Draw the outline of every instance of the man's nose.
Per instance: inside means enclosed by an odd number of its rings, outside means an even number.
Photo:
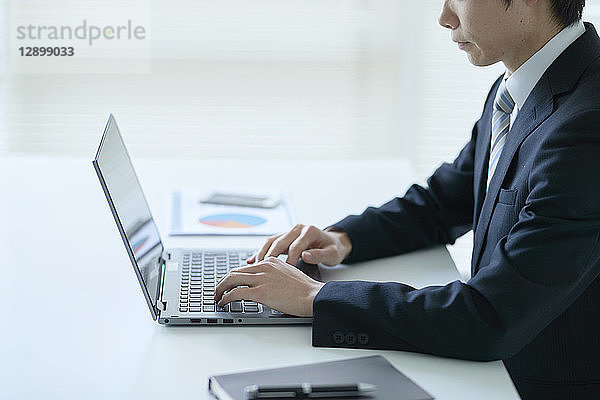
[[[459,20],[456,14],[452,10],[450,6],[450,0],[445,0],[443,4],[442,10],[438,20],[439,24],[443,27],[453,30],[457,28],[459,24]]]

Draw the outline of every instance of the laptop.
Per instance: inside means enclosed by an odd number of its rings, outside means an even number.
[[[247,300],[233,302],[221,308],[214,301],[215,286],[233,268],[246,265],[246,259],[255,253],[256,249],[165,249],[115,119],[111,113],[104,131],[95,158],[92,162],[132,264],[153,319],[163,325],[245,325],[268,324],[310,324],[313,319],[287,315],[261,304]],[[296,266],[314,279],[320,280],[318,266],[301,262]]]

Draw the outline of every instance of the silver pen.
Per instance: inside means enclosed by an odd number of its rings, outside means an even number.
[[[247,400],[262,399],[288,399],[305,399],[325,397],[329,398],[334,397],[348,397],[352,396],[357,397],[368,395],[376,391],[377,387],[373,384],[365,383],[333,384],[315,384],[303,383],[296,385],[253,385],[245,387],[245,397]]]

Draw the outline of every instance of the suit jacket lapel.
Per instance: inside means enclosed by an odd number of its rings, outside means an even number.
[[[491,137],[491,127],[493,103],[494,98],[492,95],[491,104],[488,103],[485,111],[480,121],[481,126],[477,128],[483,130],[483,134],[478,137],[478,141],[475,152],[474,171],[474,219],[473,230],[476,231],[476,227],[480,218],[480,215],[486,193],[487,172],[489,161],[489,152]],[[500,84],[502,76],[495,84],[492,90],[495,93]]]
[[[536,86],[520,111],[509,133],[495,172],[486,194],[485,191],[486,179],[481,180],[480,192],[485,193],[482,209],[476,225],[473,258],[473,273],[475,273],[480,260],[485,236],[489,228],[492,213],[503,181],[514,156],[520,145],[553,111],[553,95],[547,78],[545,75]],[[487,154],[485,158],[487,160],[489,156],[489,137],[487,142]],[[487,169],[487,164],[481,167]],[[491,125],[488,127],[491,133]]]

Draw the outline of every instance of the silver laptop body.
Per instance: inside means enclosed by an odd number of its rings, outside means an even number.
[[[309,324],[313,319],[296,317],[281,313],[266,306],[248,301],[235,302],[224,308],[218,307],[213,301],[214,289],[219,280],[232,268],[246,264],[245,260],[254,253],[254,249],[164,249],[162,241],[114,117],[110,115],[99,145],[93,164],[113,215],[153,318],[163,325],[244,325],[267,324]],[[317,266],[302,263],[297,266],[314,279],[320,279]]]

